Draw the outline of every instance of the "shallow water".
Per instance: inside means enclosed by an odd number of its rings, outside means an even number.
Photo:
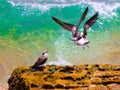
[[[49,52],[49,58],[46,64],[68,65],[75,64],[79,65],[82,64],[91,63],[89,64],[97,63],[120,64],[120,5],[119,1],[115,0],[109,0],[105,2],[103,1],[97,0],[86,0],[88,1],[80,0],[82,1],[76,0],[60,0],[62,1],[54,0],[56,1],[50,0],[45,1],[37,0],[24,0],[1,0],[0,3],[0,72],[0,83],[5,85],[6,82],[9,77],[9,76],[14,68],[25,65],[31,65],[34,63],[44,50],[48,50]],[[71,33],[63,29],[63,28],[53,21],[51,17],[54,16],[64,21],[68,22],[72,22],[72,24],[76,24],[78,21],[78,19],[87,6],[89,7],[89,11],[85,19],[80,26],[79,29],[82,33],[84,22],[98,11],[99,13],[99,17],[97,22],[88,30],[88,34],[87,39],[90,40],[89,48],[85,47],[85,50],[81,47],[73,45],[75,44],[68,39],[71,38]]]

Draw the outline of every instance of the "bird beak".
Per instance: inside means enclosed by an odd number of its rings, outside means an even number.
[[[41,54],[44,55],[46,53],[48,53],[48,51],[45,51]]]
[[[45,52],[48,53],[48,51]]]
[[[48,51],[44,51],[44,53],[48,53]]]

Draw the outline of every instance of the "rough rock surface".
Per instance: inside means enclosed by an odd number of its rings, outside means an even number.
[[[64,66],[48,65],[44,68],[39,70],[31,69],[31,67],[27,66],[23,66],[15,69],[11,75],[11,76],[8,81],[9,89],[10,90],[33,90],[50,89],[63,89],[88,90],[120,90],[120,65],[99,64],[98,64],[85,64],[87,65],[83,65],[75,66],[77,65],[69,66]]]

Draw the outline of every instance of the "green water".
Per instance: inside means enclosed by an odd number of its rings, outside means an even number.
[[[7,1],[5,0],[1,0],[0,3],[0,72],[0,81],[5,83],[8,77],[11,73],[14,68],[25,65],[31,65],[34,63],[44,50],[48,50],[49,52],[49,58],[46,64],[53,64],[62,65],[75,64],[79,65],[82,64],[91,63],[89,64],[97,63],[120,64],[120,4],[117,2],[107,2],[109,3],[93,1],[85,2],[75,2],[71,0],[72,3],[68,3],[67,0],[66,0],[66,4],[59,1],[52,2],[40,2],[39,0],[35,3],[31,3],[31,1],[27,1],[23,0],[19,1],[11,0]],[[78,19],[87,6],[89,7],[89,11],[85,19],[80,26],[78,30],[82,32],[85,21],[98,11],[99,13],[98,21],[88,30],[88,37],[87,35],[88,40],[90,40],[89,48],[85,48],[85,50],[84,51],[82,47],[77,46],[72,42],[68,39],[71,38],[71,33],[63,29],[63,28],[53,21],[51,17],[54,16],[62,20],[70,23],[75,24],[78,22]]]

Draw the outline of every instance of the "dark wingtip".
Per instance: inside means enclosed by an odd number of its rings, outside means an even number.
[[[94,15],[96,18],[97,21],[99,13],[100,12],[96,12],[96,14]]]
[[[52,16],[52,19],[54,19],[54,16]]]
[[[53,21],[54,19],[54,17],[52,16]]]
[[[100,12],[96,12],[97,16],[99,13]]]
[[[100,13],[96,12],[89,20],[88,19],[84,25],[84,29],[83,33],[84,31],[84,36],[88,34],[87,33],[86,30],[92,26],[97,20],[98,18],[98,14]]]
[[[95,16],[98,17],[99,12],[96,12]]]
[[[80,19],[77,25],[76,24],[77,30],[79,26],[86,16],[88,12],[88,8],[87,6],[81,17],[80,18]]]
[[[88,5],[85,10],[85,11],[87,15],[88,9]]]
[[[61,22],[61,21],[57,19],[57,18],[52,16],[52,19],[56,22],[58,23]]]
[[[86,10],[88,10],[88,6],[87,5]]]
[[[55,17],[52,16],[52,19],[55,20]]]

